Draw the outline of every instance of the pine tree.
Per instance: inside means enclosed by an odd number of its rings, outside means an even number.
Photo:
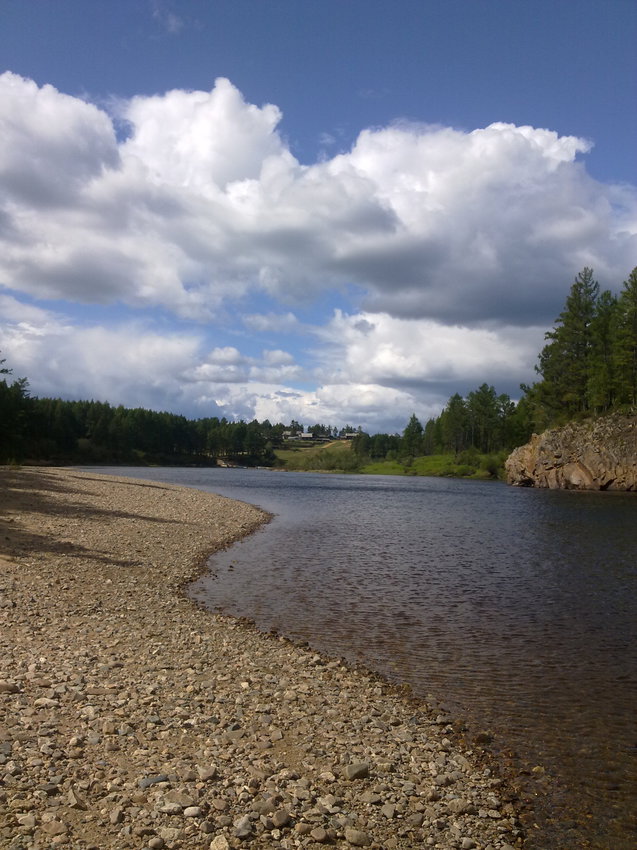
[[[591,351],[588,366],[587,399],[589,408],[597,413],[602,413],[610,409],[614,402],[615,392],[614,360],[615,338],[618,307],[618,299],[609,291],[604,291],[597,298],[596,311],[590,326],[591,336]]]
[[[457,455],[465,448],[467,440],[467,433],[468,417],[467,406],[463,398],[456,392],[449,400],[439,419],[441,427],[444,448],[452,451]]]
[[[588,377],[593,345],[591,325],[595,316],[600,285],[593,278],[593,270],[585,267],[576,277],[566,301],[565,307],[556,320],[556,327],[545,335],[548,343],[541,352],[536,370],[543,378],[537,389],[537,401],[549,409],[551,420],[566,420],[579,413],[588,409]]]
[[[493,450],[497,437],[496,433],[498,428],[499,418],[497,395],[494,387],[484,383],[475,391],[469,393],[467,399],[467,408],[473,433],[472,440],[473,445],[482,452],[487,453]]]
[[[617,308],[617,317],[613,357],[616,397],[617,403],[622,404],[637,405],[637,266],[631,273],[623,285],[623,289],[619,297]]]
[[[411,417],[408,424],[404,430],[402,435],[401,448],[403,454],[408,456],[415,457],[421,454],[422,450],[422,442],[423,428],[420,422],[414,413]]]
[[[27,378],[23,378],[13,381],[2,378],[0,382],[0,462],[22,456],[25,445],[25,431],[28,420],[28,407],[30,403]],[[12,370],[4,366],[5,360],[0,359],[0,375],[10,376]]]

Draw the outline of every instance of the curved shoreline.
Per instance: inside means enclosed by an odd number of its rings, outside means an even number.
[[[366,671],[354,669],[232,619],[203,610],[185,596],[184,586],[204,569],[208,556],[258,528],[268,517],[258,508],[197,490],[72,470],[0,468],[0,846],[10,848],[229,848],[357,847],[504,850],[524,844],[515,794],[454,732],[447,720]]]

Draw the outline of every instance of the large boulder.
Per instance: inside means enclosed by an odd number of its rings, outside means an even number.
[[[514,450],[505,462],[506,478],[508,484],[558,489],[599,490],[626,490],[637,491],[637,416],[626,416],[615,414],[584,423],[570,423],[564,427],[548,430],[540,435],[534,434],[528,443]]]

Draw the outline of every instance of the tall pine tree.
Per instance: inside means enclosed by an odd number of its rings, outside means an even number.
[[[614,358],[616,398],[619,404],[637,405],[637,267],[635,267],[624,284],[618,300],[614,350]]]
[[[596,313],[599,285],[594,279],[592,269],[584,268],[576,277],[566,301],[565,307],[556,320],[556,327],[544,336],[549,341],[540,354],[537,370],[543,380],[536,389],[538,402],[550,410],[549,420],[568,419],[588,409],[588,377],[593,348],[593,338],[591,326]]]
[[[597,300],[596,311],[590,326],[591,336],[591,350],[588,365],[587,400],[589,408],[596,413],[601,414],[608,410],[613,406],[615,399],[615,359],[614,352],[617,317],[617,297],[607,290],[601,293]]]

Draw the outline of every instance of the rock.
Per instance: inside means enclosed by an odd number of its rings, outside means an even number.
[[[365,832],[348,826],[345,830],[345,840],[351,845],[359,847],[367,846],[372,843],[369,835]]]
[[[69,791],[67,799],[68,799],[68,805],[72,808],[85,811],[89,808],[86,802],[73,787]]]
[[[183,807],[178,803],[169,801],[165,803],[159,807],[159,812],[170,815],[177,815],[182,813]]]
[[[325,843],[329,841],[329,837],[327,831],[322,827],[316,827],[311,830],[309,834],[312,839],[318,843]]]
[[[202,814],[202,809],[197,806],[189,806],[183,810],[183,816],[189,818],[196,817],[200,817]]]
[[[210,765],[206,766],[197,766],[197,773],[200,780],[204,782],[207,782],[215,778],[217,774],[217,767],[214,765]]]
[[[48,822],[41,825],[41,830],[50,836],[58,836],[67,833],[68,829],[65,824],[57,820],[52,820]]]
[[[144,789],[148,788],[153,785],[169,781],[168,775],[162,774],[158,775],[150,776],[142,778],[137,782],[140,788]]]
[[[226,838],[222,835],[217,835],[211,842],[209,846],[209,850],[229,850],[230,846]]]
[[[253,831],[253,825],[248,815],[235,819],[234,824],[234,833],[235,837],[242,839],[250,837]]]
[[[475,807],[465,800],[457,798],[448,802],[447,806],[448,812],[458,815],[470,813],[475,813]]]
[[[280,828],[288,824],[290,819],[290,815],[285,809],[281,809],[276,811],[272,815],[272,822],[275,827]]]
[[[183,809],[196,805],[197,802],[195,798],[191,795],[175,789],[173,789],[164,794],[164,801],[168,804],[175,804],[179,806]]]
[[[159,829],[159,834],[160,836],[168,847],[175,845],[183,838],[184,832],[182,829],[171,827],[164,827]]]
[[[19,693],[21,688],[15,683],[4,680],[0,680],[0,693],[11,694]]]
[[[296,824],[294,828],[296,833],[303,836],[312,833],[312,827],[310,823],[301,822]]]
[[[637,490],[637,417],[612,414],[591,422],[579,423],[572,422],[563,427],[548,430],[540,435],[534,434],[528,443],[514,450],[505,461],[506,481],[515,486],[528,486],[555,489],[602,490]]]
[[[365,778],[369,776],[369,765],[366,763],[352,763],[346,765],[344,769],[344,774],[348,780],[353,780]]]
[[[494,738],[493,734],[489,732],[483,731],[476,734],[475,739],[475,743],[483,745],[487,745],[492,743]]]

